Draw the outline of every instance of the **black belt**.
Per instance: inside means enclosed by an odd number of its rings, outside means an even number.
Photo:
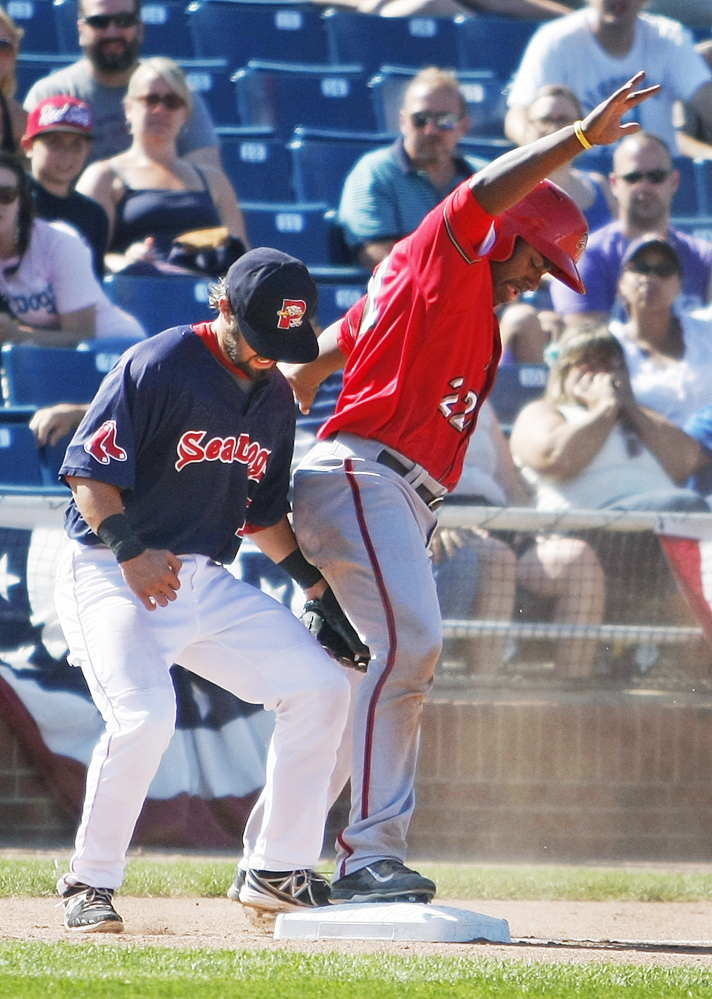
[[[376,461],[388,467],[402,477],[406,477],[411,469],[407,468],[403,463],[390,452],[384,448],[377,457]],[[414,488],[416,493],[425,503],[432,510],[437,510],[443,503],[443,496],[437,496],[433,493],[423,484]]]

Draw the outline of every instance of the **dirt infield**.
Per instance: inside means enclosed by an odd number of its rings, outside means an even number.
[[[380,952],[424,956],[433,955],[475,959],[483,957],[513,960],[618,963],[664,966],[712,967],[712,902],[695,903],[474,901],[440,900],[443,905],[468,909],[508,920],[512,937],[580,941],[631,941],[629,945],[534,946],[525,941],[511,946],[476,944],[373,942],[336,940],[312,942],[274,940],[272,924],[253,921],[239,904],[225,899],[187,898],[141,898],[117,896],[116,906],[127,926],[122,935],[91,935],[90,940],[116,946],[163,946],[193,948],[249,949],[260,948],[294,950],[323,953],[334,950],[352,954]],[[86,940],[86,935],[69,933],[62,928],[62,915],[53,898],[4,898],[0,900],[0,940],[56,942]],[[675,951],[647,950],[639,945],[646,941],[678,942]]]

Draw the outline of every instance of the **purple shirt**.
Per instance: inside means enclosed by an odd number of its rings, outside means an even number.
[[[619,221],[613,221],[591,235],[585,252],[579,265],[579,270],[586,288],[586,294],[579,295],[558,281],[551,282],[551,294],[554,311],[563,314],[590,312],[600,312],[611,313],[616,305],[617,287],[623,255],[630,240],[622,234]],[[707,291],[712,271],[712,243],[695,238],[671,226],[666,237],[679,255],[682,267],[682,290],[688,300],[685,304],[688,308],[705,304],[707,300]],[[622,306],[618,305],[613,315],[617,318],[623,318]]]

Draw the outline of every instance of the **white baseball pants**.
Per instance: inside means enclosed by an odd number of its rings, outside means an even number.
[[[319,859],[327,810],[327,792],[347,714],[349,687],[341,668],[328,656],[291,612],[266,594],[235,578],[223,567],[202,556],[183,556],[177,600],[149,612],[126,584],[111,551],[67,542],[58,567],[55,600],[72,663],[82,668],[92,696],[107,726],[94,751],[88,772],[84,809],[66,884],[81,882],[97,887],[116,888],[121,884],[128,846],[145,797],[175,728],[176,704],[169,668],[175,662],[244,699],[276,712],[276,723],[268,754],[265,788],[255,809],[260,824],[246,839],[252,852],[242,862],[256,869],[283,871],[313,867]]]

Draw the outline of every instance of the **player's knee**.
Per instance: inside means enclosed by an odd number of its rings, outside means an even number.
[[[122,697],[114,706],[114,717],[117,730],[116,736],[146,748],[150,752],[164,752],[175,730],[176,714],[175,698],[172,691],[144,692]]]

